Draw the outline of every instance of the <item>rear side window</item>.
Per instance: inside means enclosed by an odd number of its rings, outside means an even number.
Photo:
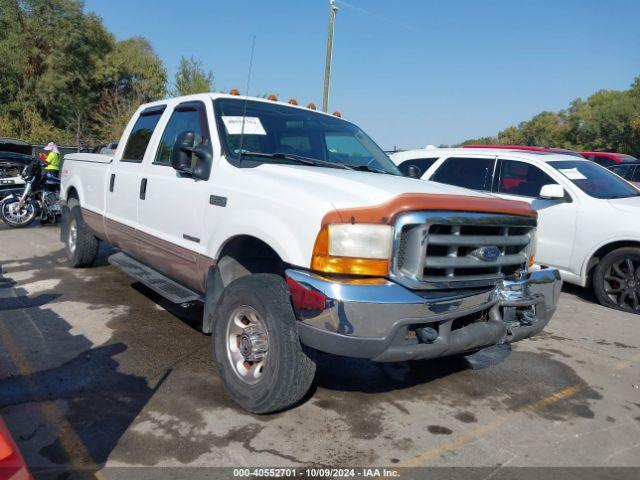
[[[476,190],[489,190],[492,178],[495,160],[482,158],[469,158],[453,157],[447,159],[438,169],[432,177],[431,180],[438,182]]]
[[[398,165],[399,170],[401,171],[403,175],[408,176],[408,171],[411,166],[415,166],[420,169],[420,177],[433,165],[438,158],[419,158],[415,159],[407,160]]]
[[[148,113],[143,112],[137,120],[128,138],[123,154],[122,161],[129,162],[142,162],[144,156],[148,145],[154,130],[162,114],[163,110],[154,110]]]
[[[511,195],[516,195],[536,198],[539,197],[542,186],[550,184],[558,184],[552,178],[536,166],[524,162],[509,160],[500,160],[500,166],[499,179],[497,188],[498,192]]]

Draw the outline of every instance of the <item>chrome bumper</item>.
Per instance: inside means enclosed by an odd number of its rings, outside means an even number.
[[[397,361],[433,358],[461,353],[496,344],[509,343],[533,336],[542,330],[555,311],[562,283],[558,270],[546,269],[525,274],[518,280],[504,280],[493,289],[443,292],[439,291],[413,291],[385,279],[376,279],[368,283],[358,283],[326,277],[309,272],[290,269],[285,272],[298,322],[298,330],[302,343],[319,350],[339,355],[372,359],[376,361]],[[433,334],[433,338],[426,342],[420,334],[426,329]]]

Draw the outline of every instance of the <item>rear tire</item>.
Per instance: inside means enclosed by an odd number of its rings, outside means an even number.
[[[276,274],[255,274],[239,278],[225,288],[216,308],[212,339],[213,352],[219,374],[230,397],[244,409],[257,414],[271,413],[285,409],[299,402],[311,386],[315,373],[315,362],[310,351],[306,351],[301,344],[296,327],[296,319],[292,309],[289,291],[283,279]]]
[[[593,275],[593,286],[594,292],[600,304],[608,307],[633,313],[640,314],[640,248],[624,247],[613,251],[606,255],[598,264]]]
[[[97,257],[99,246],[99,241],[88,228],[84,222],[79,204],[76,199],[70,199],[67,211],[68,218],[64,220],[65,224],[64,231],[65,235],[64,239],[66,252],[69,265],[74,268],[81,268],[91,266]]]

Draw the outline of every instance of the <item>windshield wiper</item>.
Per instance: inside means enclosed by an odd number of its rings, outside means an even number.
[[[394,174],[390,172],[383,169],[372,167],[370,165],[366,164],[361,164],[359,165],[355,165],[351,166],[353,169],[361,171],[365,171],[375,173],[384,174],[388,174],[392,175]]]
[[[355,168],[345,164],[323,160],[310,158],[281,152],[276,152],[272,153],[248,151],[243,150],[240,156],[252,156],[264,158],[289,160],[297,162],[302,164],[314,166],[321,166],[353,170]]]

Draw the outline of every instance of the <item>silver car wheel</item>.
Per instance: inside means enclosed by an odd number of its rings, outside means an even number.
[[[254,384],[259,381],[265,369],[268,355],[268,336],[265,324],[260,315],[255,309],[249,306],[244,305],[234,309],[226,329],[226,347],[228,360],[237,376],[245,383]]]

